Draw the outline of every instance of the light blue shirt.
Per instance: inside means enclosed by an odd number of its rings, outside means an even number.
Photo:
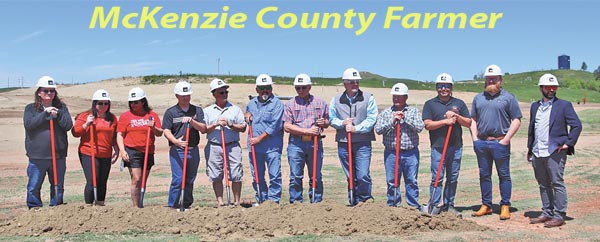
[[[217,104],[213,104],[203,109],[205,117],[206,124],[209,125],[215,124],[222,116],[227,119],[229,123],[236,124],[246,124],[244,119],[244,115],[242,110],[238,107],[228,102],[222,110]],[[224,131],[225,143],[235,142],[239,142],[240,138],[239,136],[239,132],[233,130],[229,127],[226,126]],[[221,144],[221,127],[217,126],[215,130],[207,134],[207,138],[208,142],[216,143]]]
[[[367,110],[367,118],[360,123],[355,125],[356,133],[367,133],[372,131],[377,119],[378,111],[377,105],[373,95],[371,95],[368,101]],[[336,110],[335,103],[335,99],[332,99],[330,103],[329,109],[330,119],[330,125],[336,129],[340,129],[344,127],[342,124],[343,120],[339,118],[339,116]],[[347,96],[352,102],[356,96],[350,97]]]
[[[548,142],[549,140],[549,129],[550,115],[552,108],[552,100],[546,102],[540,101],[540,105],[537,111],[535,119],[535,137],[534,146],[532,150],[533,154],[537,157],[549,157],[550,155]]]
[[[258,97],[253,98],[248,104],[246,108],[246,112],[250,112],[252,115],[252,125],[253,137],[256,137],[265,132],[268,136],[255,146],[256,152],[263,152],[273,150],[281,150],[283,146],[283,124],[282,120],[283,110],[283,103],[276,97],[272,95],[267,101],[263,103],[258,100]],[[248,142],[248,148],[250,148],[250,142]],[[248,132],[248,141],[250,138]]]

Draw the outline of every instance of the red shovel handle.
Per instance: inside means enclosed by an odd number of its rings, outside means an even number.
[[[257,185],[257,186],[261,185],[259,183],[259,177],[257,163],[256,159],[255,146],[252,144],[251,144],[252,160],[254,168],[254,172],[255,182]],[[249,134],[251,140],[253,137],[252,121],[250,118],[249,123]]]
[[[187,164],[188,158],[188,147],[189,143],[185,146],[184,151],[184,155],[182,173],[182,180],[181,189],[183,190],[185,189],[186,179]],[[190,129],[190,123],[188,122],[186,126],[185,140],[189,142]],[[184,201],[179,201],[182,202]]]
[[[401,142],[401,126],[399,122],[397,122],[396,125],[396,144],[395,163],[394,183],[394,187],[397,188],[398,186],[398,173],[400,156]]]
[[[224,166],[224,178],[226,185],[226,187],[229,187],[229,173],[227,155],[226,144],[224,136],[224,127],[221,127],[221,138],[223,154]]]
[[[148,126],[147,131],[146,142],[144,156],[144,161],[142,179],[142,189],[145,189],[146,185],[146,177],[148,162],[148,155],[150,144],[150,137],[152,129],[152,127]],[[154,118],[150,117],[149,120],[151,120]]]
[[[95,125],[93,122],[92,125],[90,127],[90,136],[91,156],[92,176],[92,183],[94,188],[97,187],[97,183],[96,164],[95,157],[96,151],[95,132]]]
[[[353,191],[353,167],[352,160],[353,162],[352,155],[352,134],[351,132],[347,132],[348,150],[348,156],[349,174],[349,184],[351,192]]]
[[[441,171],[441,169],[443,166],[444,161],[449,141],[453,126],[449,126],[448,129],[441,157],[440,162],[438,166],[438,170],[436,176],[436,178],[434,184],[434,188],[437,188]]]
[[[54,184],[56,188],[58,185],[58,177],[57,173],[58,173],[57,169],[56,152],[55,135],[54,124],[54,120],[50,118],[49,123],[50,127],[51,151],[52,158],[53,174]],[[54,195],[58,196],[58,193]]]

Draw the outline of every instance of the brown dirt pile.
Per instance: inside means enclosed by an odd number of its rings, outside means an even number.
[[[352,208],[336,202],[325,201],[318,204],[305,204],[283,205],[267,202],[257,207],[194,207],[184,212],[164,207],[154,206],[138,209],[123,205],[107,206],[103,207],[69,204],[37,211],[31,210],[0,225],[0,234],[30,236],[76,234],[87,232],[96,233],[119,233],[140,231],[171,234],[197,234],[209,240],[261,238],[278,238],[296,235],[313,234],[328,234],[341,236],[360,235],[400,236],[423,232],[438,230],[467,231],[482,231],[488,228],[446,213],[431,217],[412,209],[404,208],[392,208],[380,203],[364,203]]]

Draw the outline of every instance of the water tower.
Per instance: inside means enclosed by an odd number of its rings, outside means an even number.
[[[570,56],[566,55],[560,55],[558,58],[558,69],[570,69]]]

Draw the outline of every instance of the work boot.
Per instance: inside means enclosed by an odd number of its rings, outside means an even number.
[[[492,214],[492,208],[486,205],[482,205],[478,211],[472,214],[473,217],[477,217],[487,215]]]
[[[448,206],[447,212],[456,216],[460,218],[462,218],[462,214],[458,211],[452,206],[450,206],[449,208]]]
[[[510,219],[510,206],[508,205],[501,205],[500,218],[500,220],[505,220]]]
[[[544,223],[544,227],[548,228],[557,227],[564,225],[565,223],[563,219],[558,219],[554,218]]]
[[[530,224],[535,224],[544,223],[552,219],[552,218],[542,215],[539,216],[535,218],[531,218],[530,220]]]

